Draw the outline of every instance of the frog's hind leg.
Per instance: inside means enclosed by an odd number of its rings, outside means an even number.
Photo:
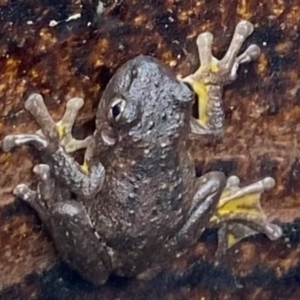
[[[224,111],[222,107],[222,100],[223,86],[236,79],[238,69],[240,65],[256,59],[260,54],[260,48],[256,45],[250,45],[239,57],[238,54],[245,40],[253,31],[253,25],[247,21],[242,21],[237,24],[233,38],[227,52],[221,61],[212,55],[212,47],[213,35],[209,32],[205,32],[199,35],[197,39],[197,44],[200,62],[200,66],[196,72],[181,80],[191,86],[198,98],[198,119],[191,118],[191,127],[193,133],[200,134],[211,134],[221,132],[224,126]]]
[[[276,240],[282,236],[282,231],[281,227],[269,221],[261,206],[260,201],[261,193],[274,187],[275,183],[274,178],[268,177],[244,187],[239,186],[240,181],[238,177],[234,176],[228,177],[227,185],[222,194],[218,204],[217,209],[210,220],[210,226],[220,228],[218,232],[218,249],[216,254],[220,257],[225,253],[227,249],[231,247],[241,240],[249,236],[260,233],[264,234],[271,240]]]
[[[226,179],[225,175],[221,172],[210,172],[197,179],[198,188],[195,195],[194,195],[192,204],[189,212],[189,216],[187,220],[176,236],[176,241],[183,244],[187,241],[194,237],[194,239],[198,239],[209,222],[220,198],[222,192],[226,185]]]
[[[90,220],[82,204],[69,198],[63,198],[71,195],[66,195],[63,188],[55,186],[55,180],[51,177],[49,165],[38,165],[33,169],[39,180],[37,191],[31,190],[27,185],[23,184],[18,185],[14,190],[14,194],[30,205],[38,214],[48,230],[63,260],[72,268],[82,275],[82,277],[95,284],[99,285],[105,283],[111,271],[111,263],[110,258],[99,238],[94,230]]]

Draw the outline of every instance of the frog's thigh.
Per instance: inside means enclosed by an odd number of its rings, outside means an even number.
[[[191,238],[192,235],[196,238],[200,236],[202,232],[216,208],[219,199],[223,190],[226,185],[226,179],[225,175],[221,172],[210,172],[199,178],[197,181],[198,188],[196,193],[194,196],[192,205],[190,210],[190,214],[188,219],[178,234],[177,239],[181,242]]]
[[[56,203],[52,211],[49,216],[49,221],[48,228],[50,229],[52,237],[57,248],[64,261],[67,263],[83,277],[94,284],[101,284],[105,283],[111,271],[111,264],[109,256],[93,230],[88,216],[83,206],[79,203],[71,200],[71,201]]]

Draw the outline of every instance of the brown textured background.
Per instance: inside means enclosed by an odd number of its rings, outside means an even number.
[[[226,131],[222,140],[214,143],[205,143],[199,139],[191,141],[192,152],[196,162],[199,175],[209,170],[222,170],[227,174],[238,174],[245,184],[267,175],[275,176],[277,183],[276,188],[264,196],[263,205],[270,216],[283,224],[284,238],[277,242],[271,242],[262,236],[248,239],[230,251],[225,260],[217,264],[213,259],[216,243],[214,231],[205,233],[197,247],[184,259],[175,263],[174,267],[182,276],[176,275],[175,270],[169,270],[148,284],[112,278],[107,285],[99,289],[93,288],[59,262],[55,251],[40,222],[32,210],[12,196],[11,191],[17,183],[34,181],[31,170],[34,164],[38,162],[38,153],[29,148],[22,148],[8,154],[0,153],[0,299],[204,299],[300,299],[300,214],[300,150],[299,144],[300,118],[300,56],[299,52],[300,36],[300,3],[296,0],[178,0],[153,1],[115,0],[101,1],[105,7],[101,13],[97,13],[98,0],[42,0],[0,0],[0,139],[9,133],[31,132],[37,128],[31,117],[24,110],[24,100],[29,93],[36,91],[42,93],[52,114],[58,119],[62,114],[67,100],[74,95],[85,98],[85,105],[79,118],[75,132],[78,137],[85,136],[93,129],[93,117],[101,94],[111,76],[122,63],[139,54],[153,55],[172,67],[177,74],[186,75],[197,67],[197,56],[195,44],[195,35],[207,29],[215,34],[214,52],[219,58],[225,53],[232,36],[235,25],[241,19],[247,19],[255,24],[255,32],[246,43],[255,42],[261,46],[262,54],[257,62],[242,67],[237,81],[226,89],[224,96],[227,120]],[[66,23],[69,16],[81,13],[80,18]],[[53,19],[59,24],[54,27],[48,26]]]

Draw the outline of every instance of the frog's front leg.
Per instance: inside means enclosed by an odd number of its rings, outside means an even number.
[[[110,258],[103,243],[94,230],[88,215],[82,204],[71,199],[69,194],[66,198],[65,188],[56,185],[55,180],[51,177],[49,165],[39,165],[34,167],[34,172],[38,177],[38,186],[37,191],[34,191],[24,184],[19,185],[14,189],[14,194],[30,205],[36,211],[48,230],[62,259],[72,268],[78,272],[82,277],[95,284],[102,284],[107,280],[112,268]]]
[[[209,227],[218,227],[218,249],[216,254],[220,257],[225,253],[227,249],[231,247],[241,240],[251,235],[259,233],[263,233],[271,240],[276,240],[282,236],[282,231],[281,227],[270,222],[264,212],[261,206],[260,201],[261,193],[274,187],[275,183],[274,178],[268,177],[244,187],[239,187],[240,181],[235,175],[228,178],[226,187],[223,192],[217,206],[216,210],[210,220]]]
[[[191,128],[193,133],[200,134],[208,134],[219,133],[223,130],[224,124],[224,111],[222,105],[222,95],[224,86],[236,79],[238,69],[241,64],[249,62],[257,58],[260,53],[260,48],[256,45],[250,45],[242,54],[238,56],[241,46],[246,39],[253,31],[253,25],[247,21],[240,21],[236,27],[235,32],[228,50],[222,60],[216,59],[212,54],[212,46],[213,36],[210,32],[206,32],[199,35],[197,39],[197,44],[200,61],[200,67],[196,72],[182,79],[182,81],[190,85],[193,89],[198,99],[198,119],[191,118]]]
[[[38,94],[31,94],[25,103],[25,107],[33,116],[41,128],[36,134],[25,134],[9,135],[5,137],[1,144],[3,151],[8,152],[13,148],[25,144],[31,144],[45,156],[46,161],[50,164],[55,175],[62,180],[71,190],[77,194],[89,197],[98,192],[102,185],[104,178],[104,169],[101,163],[88,167],[89,156],[92,151],[93,143],[93,137],[89,136],[84,140],[75,140],[72,136],[71,131],[77,115],[83,104],[83,100],[79,98],[70,99],[67,105],[66,111],[62,119],[57,124],[53,121],[44,103],[42,96]],[[87,148],[86,152],[85,163],[81,166],[68,154],[82,148]]]

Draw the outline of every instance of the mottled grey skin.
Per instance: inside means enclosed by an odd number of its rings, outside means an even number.
[[[215,172],[204,176],[207,181],[195,178],[195,167],[186,145],[190,127],[189,123],[194,97],[193,92],[184,84],[178,81],[172,71],[153,58],[140,56],[125,64],[115,75],[109,83],[101,101],[96,120],[97,130],[95,134],[96,148],[104,149],[101,133],[109,131],[116,140],[114,145],[96,155],[91,161],[100,159],[105,169],[105,179],[104,184],[95,201],[88,206],[87,211],[98,233],[115,252],[113,259],[119,274],[135,276],[150,268],[160,269],[164,262],[171,262],[182,243],[186,248],[188,243],[194,243],[202,232],[210,217],[226,182],[223,174]],[[119,122],[107,118],[112,103],[119,97],[126,99],[126,108]],[[201,210],[202,217],[192,222],[196,210]]]
[[[71,130],[77,114],[83,103],[81,99],[76,98],[69,100],[64,118],[57,124],[51,119],[40,94],[32,94],[24,104],[39,124],[42,130],[34,134],[9,135],[2,142],[2,149],[6,151],[23,144],[31,144],[40,151],[46,164],[37,165],[33,170],[39,176],[38,190],[34,191],[24,184],[18,185],[14,193],[28,203],[36,210],[48,229],[62,258],[85,278],[96,284],[103,284],[111,273],[147,280],[171,265],[175,258],[183,253],[195,243],[214,215],[212,222],[239,220],[246,224],[235,227],[223,226],[222,237],[230,230],[236,233],[237,239],[252,233],[251,227],[265,233],[271,238],[278,238],[280,232],[277,227],[273,227],[260,215],[249,218],[245,211],[238,215],[233,212],[223,213],[221,205],[217,215],[217,208],[221,195],[227,183],[227,194],[220,203],[225,207],[227,202],[247,194],[260,193],[273,184],[269,180],[261,181],[241,190],[236,182],[228,184],[224,174],[220,172],[212,172],[196,179],[194,163],[187,148],[187,140],[191,131],[201,134],[220,130],[219,118],[221,107],[210,103],[221,99],[208,98],[211,109],[208,120],[209,128],[197,123],[192,117],[192,108],[196,94],[182,81],[178,80],[170,69],[154,58],[140,56],[129,61],[118,70],[109,83],[101,99],[97,113],[95,134],[82,141],[77,141],[72,137]],[[234,77],[238,64],[252,59],[254,55],[244,61],[235,57],[241,44],[241,38],[248,37],[250,24],[246,22],[238,27],[242,30],[237,39],[237,45],[230,50],[229,61],[220,70],[219,77],[214,72],[213,77],[219,79],[220,84]],[[81,148],[86,148],[84,165],[80,166],[69,154]],[[192,77],[189,82],[197,84],[197,77]],[[206,50],[205,56],[210,56],[210,50]]]

